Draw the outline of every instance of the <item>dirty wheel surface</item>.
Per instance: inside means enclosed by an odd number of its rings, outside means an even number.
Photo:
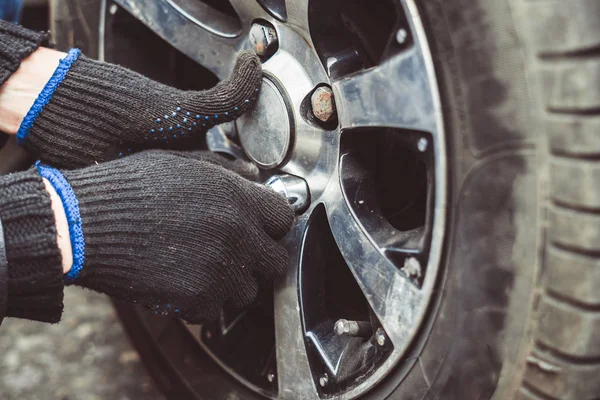
[[[258,105],[237,121],[209,132],[209,145],[213,150],[248,159],[260,166],[265,180],[289,198],[299,217],[285,242],[291,256],[287,276],[262,292],[253,308],[244,311],[224,310],[220,320],[200,326],[188,326],[175,319],[152,315],[134,307],[118,305],[123,322],[160,387],[172,398],[375,399],[592,399],[600,396],[599,282],[600,186],[598,179],[600,84],[600,6],[595,1],[455,0],[313,1],[303,0],[122,0],[98,3],[98,55],[173,85],[197,89],[227,77],[237,53],[247,48],[262,56],[264,76]],[[80,30],[86,16],[69,22],[57,12],[61,36]]]

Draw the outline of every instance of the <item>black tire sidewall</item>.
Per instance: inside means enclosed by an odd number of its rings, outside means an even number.
[[[420,0],[418,6],[427,34],[435,66],[443,108],[448,150],[448,214],[444,261],[429,316],[412,350],[403,363],[367,398],[464,400],[513,397],[520,384],[524,361],[529,348],[539,238],[537,182],[539,169],[536,151],[537,134],[532,128],[530,113],[535,108],[528,96],[525,61],[518,39],[518,27],[511,14],[508,0]]]

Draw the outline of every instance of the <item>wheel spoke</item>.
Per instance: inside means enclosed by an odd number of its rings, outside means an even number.
[[[242,21],[246,25],[250,23],[255,19],[260,18],[268,18],[268,14],[261,6],[256,0],[229,0],[231,4]]]
[[[307,355],[302,327],[300,311],[300,304],[298,294],[298,270],[300,255],[299,248],[296,244],[300,242],[306,227],[307,219],[305,218],[297,222],[296,226],[284,239],[290,254],[290,264],[286,276],[276,283],[274,303],[275,311],[275,326],[279,399],[315,399],[319,398],[313,379]]]
[[[287,19],[287,23],[298,28],[306,34],[305,36],[309,37],[309,27],[308,12],[308,8],[309,0],[285,0],[286,5]]]
[[[376,67],[363,71],[334,83],[333,88],[338,111],[339,122],[342,129],[358,127],[392,127],[429,132],[435,135],[436,123],[436,111],[431,93],[431,86],[420,48],[413,46]]]
[[[154,32],[180,51],[207,68],[217,75],[220,79],[224,79],[231,73],[236,55],[236,48],[242,39],[241,30],[236,31],[232,30],[227,22],[218,23],[213,10],[200,2],[195,2],[189,7],[198,7],[191,12],[185,11],[174,2],[167,0],[116,0],[117,3],[127,10],[135,17],[146,25]],[[204,18],[195,18],[201,14]]]
[[[425,300],[423,292],[409,280],[404,273],[385,256],[382,251],[365,232],[353,215],[344,198],[338,185],[337,193],[329,192],[326,197],[331,200],[326,203],[328,218],[333,236],[340,251],[370,306],[378,317],[394,346],[404,347],[410,339],[411,333],[409,328],[416,326],[420,316],[418,304]]]

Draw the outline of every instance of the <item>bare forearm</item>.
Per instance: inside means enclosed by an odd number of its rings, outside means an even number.
[[[25,116],[54,72],[60,61],[67,54],[51,49],[40,47],[22,62],[18,69],[0,88],[0,131],[10,134],[16,134]],[[67,219],[61,200],[53,187],[47,180],[43,179],[46,190],[49,194],[56,222],[57,244],[62,256],[62,263],[64,274],[70,270],[72,263],[72,256]]]
[[[52,75],[65,53],[46,48],[40,47],[22,62],[18,69],[0,88],[0,131],[10,134],[16,134],[23,119]],[[56,219],[57,245],[61,252],[63,269],[65,273],[70,270],[72,263],[72,256],[68,225],[61,199],[48,181],[43,179],[46,190],[50,196],[52,208]]]
[[[65,53],[54,50],[41,47],[36,50],[28,57],[24,59],[17,71],[0,88],[0,131],[10,134],[16,134],[23,119],[50,78],[58,65],[60,60],[65,57]]]

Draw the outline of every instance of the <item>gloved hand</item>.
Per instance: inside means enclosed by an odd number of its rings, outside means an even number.
[[[75,168],[122,157],[143,149],[154,148],[169,148],[204,144],[206,131],[214,125],[236,119],[254,104],[260,89],[262,73],[260,61],[255,54],[248,52],[241,53],[229,79],[206,91],[183,91],[156,82],[142,75],[119,66],[89,59],[73,49],[58,68],[23,120],[17,134],[17,142],[38,156],[40,160],[56,167]]]
[[[283,237],[290,228],[294,215],[287,202],[268,187],[248,180],[222,166],[226,165],[250,177],[257,171],[243,163],[232,163],[212,153],[196,152],[181,153],[153,150],[78,170],[61,171],[41,165],[37,167],[41,176],[49,180],[61,198],[69,221],[74,263],[66,278],[67,282],[93,289],[118,299],[142,303],[157,312],[179,316],[192,323],[217,317],[222,306],[244,307],[255,299],[259,283],[283,275],[287,264],[287,253],[277,240]]]
[[[24,116],[17,132],[17,141],[50,165],[63,168],[76,168],[121,157],[147,148],[189,148],[193,144],[204,144],[204,134],[211,126],[236,119],[252,106],[258,96],[262,80],[261,63],[256,54],[245,52],[240,54],[230,78],[205,91],[185,91],[164,85],[120,66],[86,58],[78,49],[72,49],[66,55],[50,50],[52,62],[65,55],[52,75],[43,68],[48,63],[33,57],[26,59],[48,36],[44,33],[37,33],[15,25],[0,21],[0,85],[4,85],[3,97],[13,92],[18,97],[20,88],[32,86],[32,81],[40,81],[39,94]],[[22,71],[37,70],[44,69],[44,79],[38,79],[41,72],[28,74]],[[24,67],[17,71],[22,62],[35,64],[38,68]],[[4,98],[3,103],[11,103],[11,99]],[[5,81],[16,71],[9,81]]]

